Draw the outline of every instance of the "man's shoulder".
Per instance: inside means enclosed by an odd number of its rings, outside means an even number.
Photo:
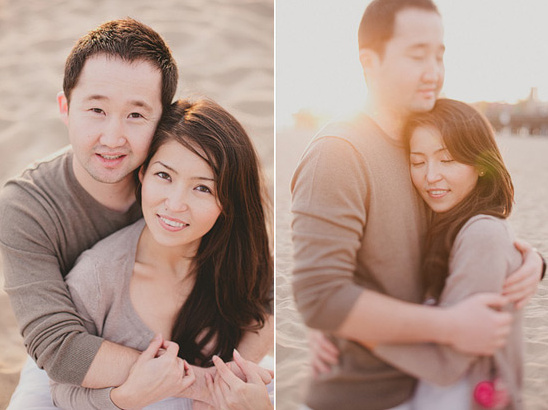
[[[64,147],[63,149],[30,164],[17,176],[10,179],[6,182],[2,191],[17,187],[24,190],[37,191],[45,189],[47,185],[53,187],[59,186],[59,184],[64,178],[72,159],[72,150],[68,147]]]
[[[66,146],[61,149],[28,165],[19,176],[12,179],[13,180],[22,179],[33,179],[50,176],[54,173],[58,173],[71,163],[73,152],[71,146]]]
[[[9,179],[0,191],[0,227],[2,231],[2,238],[11,237],[14,229],[17,233],[22,229],[34,232],[40,227],[45,228],[52,219],[53,209],[59,202],[66,203],[64,196],[66,189],[66,175],[72,152],[66,149],[49,157],[29,165],[19,176]]]
[[[363,113],[350,118],[338,119],[327,123],[314,137],[311,142],[310,146],[328,144],[336,140],[340,144],[347,144],[359,151],[367,151],[367,148],[376,143],[380,139],[381,129],[367,115]]]

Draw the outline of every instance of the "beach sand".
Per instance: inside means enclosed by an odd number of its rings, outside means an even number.
[[[276,337],[277,373],[277,410],[295,410],[302,401],[306,392],[306,382],[309,375],[308,354],[306,340],[306,329],[302,322],[294,304],[291,290],[292,248],[290,236],[290,197],[289,186],[291,175],[302,152],[313,135],[314,130],[286,130],[278,132],[276,142],[277,149],[276,214],[277,259],[276,263],[277,273],[277,332]],[[507,165],[512,175],[516,192],[516,205],[510,220],[518,236],[531,244],[548,258],[548,137],[522,137],[500,136],[497,139]],[[525,309],[525,380],[524,397],[527,410],[546,410],[548,406],[548,317],[548,278],[539,285],[537,294]]]
[[[205,95],[217,101],[236,117],[244,126],[253,140],[264,167],[266,178],[271,194],[273,190],[273,109],[274,83],[273,0],[186,0],[182,2],[175,0],[115,0],[78,1],[56,0],[45,2],[34,0],[24,2],[0,0],[0,187],[10,177],[16,175],[29,163],[45,156],[68,144],[66,128],[59,118],[55,96],[62,88],[63,69],[65,60],[76,40],[89,30],[108,20],[130,16],[147,24],[160,33],[167,41],[179,66],[180,82],[176,97],[195,95]],[[0,289],[0,409],[5,409],[19,377],[19,372],[26,355],[6,294]],[[4,280],[0,271],[0,284]]]

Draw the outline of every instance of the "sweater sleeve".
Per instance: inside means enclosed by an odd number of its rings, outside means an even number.
[[[54,405],[65,410],[120,410],[110,399],[110,393],[113,388],[95,389],[91,389],[73,385],[65,384],[60,384],[53,382],[51,384],[51,392]]]
[[[71,271],[65,278],[73,301],[78,312],[82,319],[87,331],[91,334],[101,335],[103,322],[106,316],[111,295],[105,295],[101,288],[99,274],[94,256],[93,250],[83,253]],[[58,383],[51,381],[51,388],[52,399],[55,405],[66,410],[116,410],[119,408],[110,400],[110,392],[112,387],[101,389],[90,389],[75,385]]]
[[[0,247],[3,261],[4,287],[10,298],[11,305],[21,330],[25,345],[29,354],[37,363],[39,367],[46,370],[50,378],[64,383],[81,384],[103,340],[87,332],[82,320],[76,311],[61,272],[55,240],[50,237],[56,230],[55,225],[42,204],[45,199],[38,199],[14,184],[7,184],[0,195]]]
[[[504,221],[489,216],[478,216],[465,225],[458,234],[452,249],[449,269],[450,273],[440,298],[440,306],[451,306],[471,295],[482,292],[501,293],[506,276],[512,271],[510,256],[517,252]],[[412,344],[408,345],[378,345],[373,352],[385,361],[416,377],[438,385],[451,385],[462,377],[478,357],[461,353],[448,346],[432,344]]]
[[[294,265],[293,290],[297,306],[306,324],[311,327],[329,331],[337,329],[349,312],[363,289],[354,282],[353,278],[356,267],[356,260],[366,222],[366,202],[367,190],[365,165],[360,153],[346,140],[335,137],[324,137],[316,140],[309,146],[295,172],[292,182],[292,211],[293,215],[292,230],[294,249]]]

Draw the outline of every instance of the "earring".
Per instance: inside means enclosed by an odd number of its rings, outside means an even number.
[[[483,177],[485,175],[485,171],[480,171],[479,174],[480,177]]]

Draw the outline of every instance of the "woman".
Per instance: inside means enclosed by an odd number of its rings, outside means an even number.
[[[234,349],[250,339],[270,320],[273,273],[257,157],[247,134],[233,117],[212,101],[201,99],[194,102],[178,100],[164,116],[153,139],[148,156],[138,173],[140,184],[137,195],[142,205],[143,219],[103,240],[83,254],[67,278],[71,294],[88,330],[109,340],[144,351],[124,384],[113,389],[91,390],[73,386],[53,384],[52,395],[56,404],[64,408],[93,409],[93,396],[110,393],[114,408],[144,407],[168,396],[183,394],[186,388],[197,389],[191,367],[176,356],[184,357],[188,363],[205,367],[220,359],[227,361],[232,359]],[[149,408],[191,408],[191,400],[172,398],[155,404]],[[151,379],[157,386],[139,384],[140,376],[158,371]],[[156,358],[160,361],[157,370],[149,363]],[[260,374],[260,369],[248,363],[253,372]],[[231,370],[238,372],[236,363]]]
[[[512,182],[495,141],[491,126],[481,114],[465,103],[447,99],[439,99],[431,112],[414,115],[407,123],[404,132],[409,148],[411,178],[418,192],[433,212],[431,225],[428,232],[423,271],[425,303],[449,306],[477,292],[502,292],[505,278],[521,264],[521,256],[514,246],[514,236],[506,219],[511,213],[514,192]],[[511,332],[504,346],[504,335],[500,335],[500,348],[493,357],[477,357],[460,354],[448,347],[427,345],[391,346],[379,346],[375,350],[382,358],[419,379],[419,384],[410,405],[411,409],[479,409],[483,408],[522,409],[521,394],[523,367],[521,311],[508,307],[514,314]]]

